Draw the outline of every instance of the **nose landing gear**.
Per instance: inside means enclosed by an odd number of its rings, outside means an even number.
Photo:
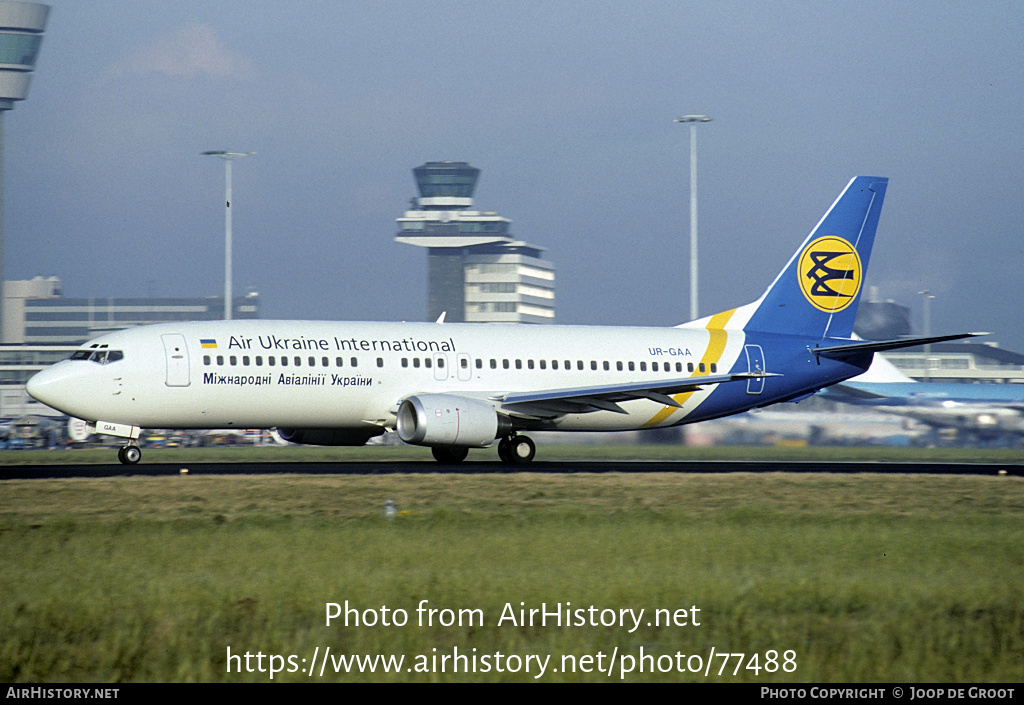
[[[118,459],[122,464],[131,465],[137,464],[141,458],[141,449],[136,444],[130,444],[123,447],[118,450]]]

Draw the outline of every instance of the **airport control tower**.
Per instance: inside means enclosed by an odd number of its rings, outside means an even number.
[[[472,210],[473,196],[480,170],[464,162],[427,162],[413,170],[419,197],[412,200],[412,208],[397,220],[400,228],[395,241],[428,248],[428,318],[435,321],[443,312],[449,322],[552,323],[554,319],[554,266],[541,257],[544,248],[515,239],[509,232],[511,221],[491,211]]]
[[[24,100],[27,96],[31,77],[41,45],[50,7],[40,3],[0,1],[0,294],[4,277],[4,234],[3,185],[4,113],[13,109],[16,101]]]

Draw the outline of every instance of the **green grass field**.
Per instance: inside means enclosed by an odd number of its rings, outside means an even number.
[[[669,474],[293,476],[181,476],[3,482],[0,486],[0,679],[6,682],[239,681],[274,681],[402,681],[533,680],[556,681],[951,682],[1020,680],[1024,653],[1024,480],[1014,477],[741,474]],[[325,650],[331,655],[403,656],[401,672],[335,672],[335,660],[319,672]],[[501,616],[544,605],[549,612],[583,608],[586,625],[523,624]],[[360,626],[337,619],[326,625],[327,604],[357,608]],[[609,624],[623,610],[642,610],[641,623]],[[382,517],[385,499],[394,499],[401,514],[391,521]],[[422,627],[417,609],[423,599],[435,612]]]

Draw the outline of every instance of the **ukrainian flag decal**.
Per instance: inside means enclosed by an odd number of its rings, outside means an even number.
[[[207,349],[217,349],[217,344],[215,339],[201,339],[200,342],[202,348]]]

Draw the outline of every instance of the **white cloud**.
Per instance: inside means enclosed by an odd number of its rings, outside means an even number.
[[[113,75],[144,75],[155,73],[173,77],[192,78],[207,76],[248,80],[255,78],[256,72],[254,65],[249,59],[228,49],[220,40],[214,28],[206,24],[187,24],[160,37],[151,43],[134,48],[126,58],[111,67]]]

